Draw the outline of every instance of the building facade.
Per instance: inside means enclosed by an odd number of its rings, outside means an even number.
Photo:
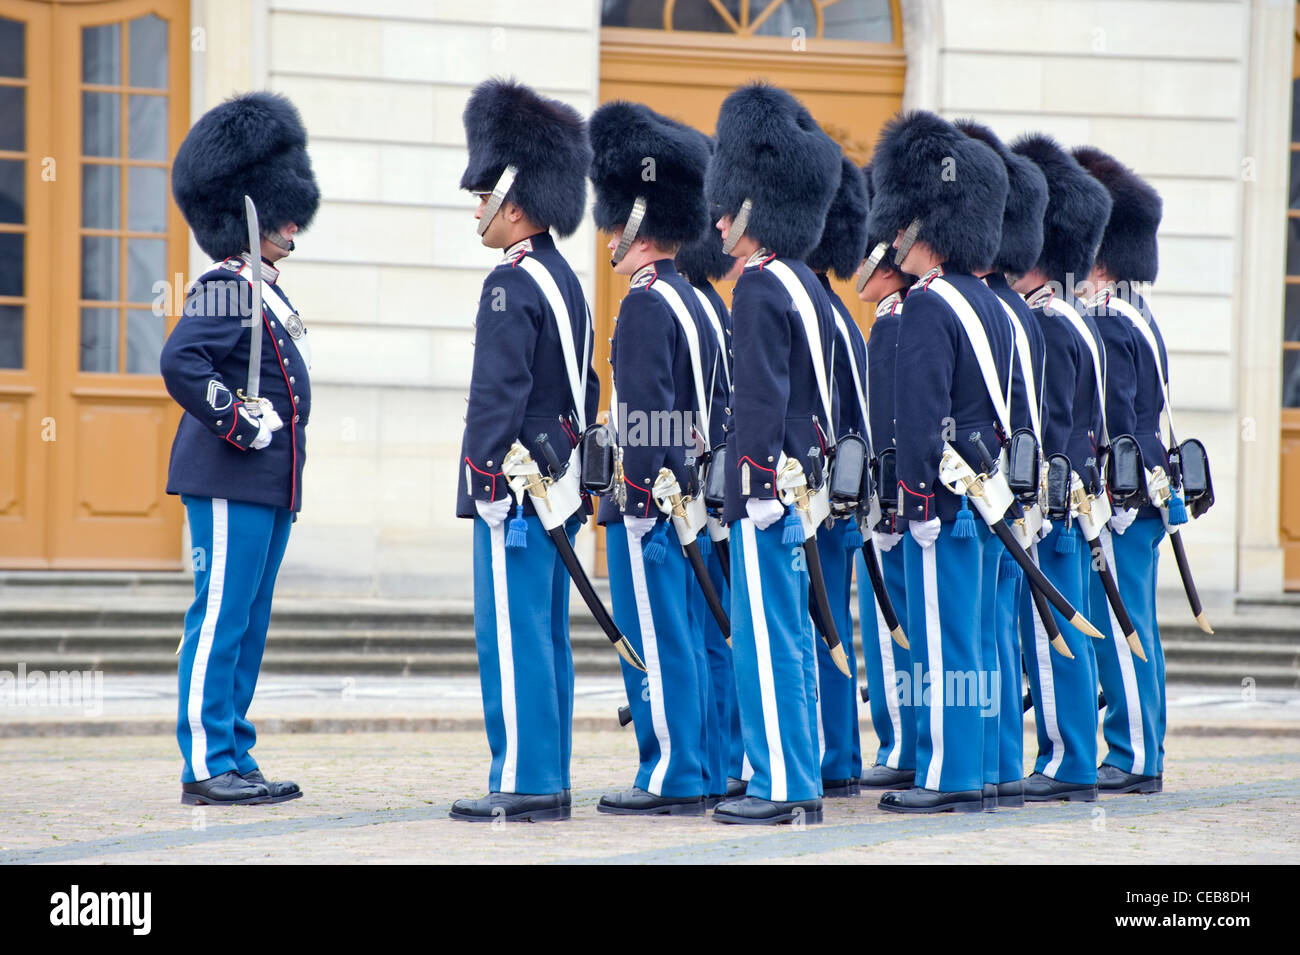
[[[184,283],[206,265],[169,197],[168,162],[196,116],[233,93],[261,86],[288,94],[302,111],[324,202],[284,272],[284,283],[313,335],[313,401],[303,508],[284,563],[284,585],[294,590],[384,596],[468,593],[469,524],[453,518],[457,455],[472,352],[472,321],[483,274],[495,261],[473,233],[473,199],[456,189],[465,158],[461,114],[472,86],[490,75],[512,75],[587,112],[611,98],[633,98],[710,132],[723,96],[738,83],[761,77],[793,90],[856,161],[867,161],[880,123],[902,105],[981,119],[1006,138],[1034,129],[1111,151],[1151,180],[1166,200],[1153,305],[1169,345],[1180,436],[1200,436],[1211,454],[1218,505],[1185,534],[1199,584],[1207,594],[1270,597],[1300,586],[1300,245],[1291,221],[1292,101],[1297,45],[1296,4],[1277,0],[642,0],[375,0],[360,6],[340,0],[0,0],[0,568],[183,569],[186,550],[180,506],[161,491],[176,414],[155,368]],[[591,295],[600,344],[608,337],[619,294],[590,221],[561,246]],[[588,559],[595,559],[596,536],[583,533]],[[1178,587],[1171,560],[1162,585]]]

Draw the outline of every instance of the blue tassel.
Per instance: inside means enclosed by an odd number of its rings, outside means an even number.
[[[974,518],[969,506],[967,498],[963,495],[961,507],[956,518],[951,538],[959,540],[976,538],[976,534]]]
[[[509,523],[505,546],[510,549],[527,549],[527,524],[524,518],[522,504],[517,504],[515,515]]]
[[[1061,526],[1057,532],[1054,548],[1056,554],[1063,555],[1067,555],[1074,554],[1076,550],[1076,543],[1075,536],[1068,526]]]
[[[1173,492],[1168,502],[1168,516],[1170,525],[1175,526],[1187,523],[1189,519],[1188,513],[1180,492]]]
[[[642,555],[645,562],[656,565],[662,563],[666,555],[665,531],[668,521],[660,521],[648,542],[643,548]]]
[[[1021,572],[1018,564],[1015,559],[1004,553],[999,562],[998,580],[1003,581],[1014,580],[1018,578]]]
[[[848,528],[843,538],[843,545],[846,550],[851,551],[855,551],[859,549],[863,546],[864,541],[856,520],[850,517]]]
[[[707,560],[712,552],[712,544],[711,539],[707,533],[703,533],[697,537],[699,551],[702,557]]]
[[[788,508],[783,527],[782,544],[789,546],[802,544],[805,538],[801,521],[793,505]]]

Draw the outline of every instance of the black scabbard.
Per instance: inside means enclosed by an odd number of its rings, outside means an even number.
[[[1057,609],[1068,622],[1090,636],[1101,637],[1101,633],[1080,613],[1069,602],[1048,579],[1015,538],[1013,532],[1005,522],[998,520],[989,525],[992,530],[1024,571],[1028,582],[1036,598],[1040,596]],[[1049,626],[1045,616],[1044,627]]]
[[[725,578],[730,582],[731,576],[729,546],[729,539],[725,539],[712,541],[712,544],[718,557],[719,562]]]
[[[647,668],[639,655],[618,628],[609,612],[599,598],[573,550],[563,525],[547,530],[548,535],[554,543],[569,574],[596,621],[623,658],[631,665],[644,672]]]
[[[879,561],[879,557],[870,534],[864,536],[862,550],[871,585],[876,597],[877,606],[892,638],[904,649],[910,648],[885,585]]]
[[[827,592],[815,535],[804,541],[803,545],[810,581],[810,614],[814,624],[821,633],[826,643],[836,667],[848,678],[854,678],[848,669],[847,658],[836,628]]]
[[[698,542],[691,541],[682,545],[683,550],[691,564],[698,583],[710,610],[719,628],[730,645],[731,639],[731,627],[728,615],[714,586],[699,548]]]
[[[1122,599],[1116,581],[1107,562],[1100,537],[1089,543],[1093,558],[1093,565],[1102,583],[1113,613],[1126,641],[1130,641],[1130,635],[1136,632]]]
[[[1204,612],[1194,580],[1179,530],[1175,528],[1169,528],[1168,532],[1180,576],[1193,614],[1202,630],[1209,633],[1214,633],[1205,618]]]

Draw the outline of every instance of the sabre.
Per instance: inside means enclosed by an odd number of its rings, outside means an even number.
[[[1092,564],[1102,582],[1110,606],[1121,631],[1132,652],[1145,663],[1147,659],[1134,626],[1123,602],[1116,582],[1106,559],[1101,539],[1101,531],[1111,516],[1109,500],[1104,493],[1094,496],[1088,493],[1079,475],[1071,471],[1070,507],[1090,549],[1092,556]]]
[[[260,381],[263,320],[262,316],[263,294],[261,268],[261,254],[260,229],[257,209],[251,197],[245,194],[244,199],[248,230],[250,281],[252,289],[252,309],[250,313],[250,346],[246,393],[237,391],[237,396],[247,405],[254,406],[247,409],[252,413],[260,413]]]
[[[557,462],[546,435],[538,435],[538,444],[549,459],[550,478],[542,476],[536,463],[521,442],[515,440],[502,463],[502,470],[520,507],[526,494],[533,503],[538,517],[557,550],[565,567],[597,623],[626,662],[638,670],[646,672],[646,666],[639,655],[619,629],[597,594],[575,553],[564,529],[564,522],[581,507],[581,498],[576,479],[576,461],[571,455],[569,472],[557,477]]]
[[[833,663],[846,677],[853,678],[848,666],[846,654],[835,626],[816,545],[816,525],[829,514],[829,504],[810,493],[802,466],[797,458],[791,458],[782,453],[778,466],[778,492],[783,503],[793,505],[802,525],[803,541],[802,545],[809,574],[811,598],[810,611],[815,623],[820,619],[819,629],[828,647]],[[827,513],[820,514],[823,507]]]
[[[879,556],[869,530],[863,533],[864,540],[862,550],[871,585],[877,599],[877,606],[893,640],[903,649],[910,649],[910,645],[898,619],[894,606],[886,588],[879,562]]]
[[[990,528],[1025,572],[1027,580],[1069,623],[1088,635],[1101,638],[1101,632],[1079,613],[1047,578],[1016,539],[1012,531],[1002,520],[1013,499],[1010,491],[983,443],[976,434],[973,440],[984,462],[985,472],[977,475],[954,448],[945,440],[940,465],[940,481],[953,493],[966,495]],[[1053,641],[1053,646],[1065,656],[1072,657],[1063,637]]]
[[[678,479],[668,467],[662,467],[659,472],[652,488],[652,495],[657,506],[669,517],[680,544],[689,561],[711,612],[728,645],[731,646],[731,625],[725,609],[709,575],[696,538],[705,523],[703,499],[697,496],[693,498],[684,497]]]
[[[1192,574],[1179,529],[1170,524],[1168,503],[1174,493],[1170,484],[1170,478],[1161,467],[1157,466],[1146,473],[1146,485],[1150,501],[1159,511],[1172,547],[1182,583],[1190,606],[1199,628],[1210,635],[1214,632],[1205,615]]]

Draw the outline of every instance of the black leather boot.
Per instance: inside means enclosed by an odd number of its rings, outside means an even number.
[[[1022,808],[1025,804],[1025,787],[1023,779],[997,783],[997,804],[999,808]]]
[[[1060,781],[1037,772],[1032,774],[1024,780],[1024,799],[1029,802],[1074,801],[1095,802],[1098,797],[1098,788],[1096,784],[1085,784]]]
[[[884,793],[878,806],[883,810],[901,813],[934,813],[950,811],[965,812],[980,812],[983,805],[982,790],[944,792],[918,788],[914,788],[906,791]]]
[[[703,796],[687,797],[668,797],[655,795],[636,787],[628,790],[604,794],[598,802],[598,812],[610,814],[635,815],[703,815],[705,811],[705,800]]]
[[[182,784],[182,793],[181,804],[186,805],[251,805],[268,803],[272,800],[267,785],[246,780],[233,770],[205,780]]]
[[[290,781],[267,781],[259,769],[255,769],[250,772],[240,775],[245,781],[266,786],[270,796],[269,803],[278,803],[301,797],[303,793],[297,783]]]
[[[822,802],[821,798],[809,800],[776,802],[752,796],[746,796],[721,803],[713,811],[713,820],[720,823],[750,825],[770,825],[796,822],[801,819],[803,823],[820,823],[822,819]]]
[[[855,797],[860,794],[861,787],[858,778],[832,780],[822,779],[823,798],[834,798]]]
[[[877,764],[865,770],[860,782],[861,788],[870,789],[907,789],[913,787],[915,774],[913,769],[895,769]]]
[[[455,802],[449,811],[450,818],[458,821],[491,823],[497,819],[512,822],[561,821],[571,818],[571,807],[565,803],[563,793],[539,794],[517,794],[496,792],[477,799],[462,799]]]
[[[1160,776],[1152,775],[1139,775],[1124,771],[1110,764],[1104,764],[1098,768],[1097,788],[1101,794],[1120,794],[1129,793],[1152,794],[1162,791],[1162,780]]]

